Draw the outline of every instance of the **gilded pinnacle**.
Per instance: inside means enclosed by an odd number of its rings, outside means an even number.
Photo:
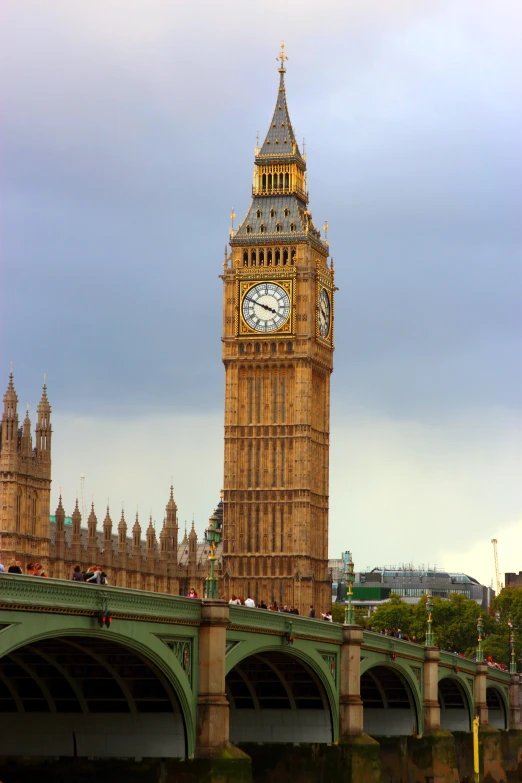
[[[281,43],[281,49],[280,53],[276,59],[278,61],[280,61],[281,65],[280,64],[279,72],[283,74],[287,72],[284,66],[285,61],[288,60],[288,56],[285,54],[284,47],[284,40],[282,40]]]

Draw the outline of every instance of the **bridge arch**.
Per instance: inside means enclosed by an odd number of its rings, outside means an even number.
[[[440,708],[440,716],[441,728],[445,729],[451,732],[456,731],[471,731],[474,707],[473,697],[469,690],[466,683],[456,676],[447,675],[439,678],[438,689],[438,697]]]
[[[418,734],[422,732],[422,704],[418,682],[406,667],[393,663],[378,661],[374,664],[366,667],[361,675],[361,696],[364,708],[363,720],[364,732],[372,736],[390,736]]]
[[[488,709],[488,720],[489,724],[498,729],[507,729],[509,724],[508,718],[509,714],[509,707],[505,693],[501,686],[488,681],[486,692],[486,702]]]
[[[251,742],[282,743],[288,742],[301,743],[332,742],[338,738],[338,715],[335,670],[333,675],[318,652],[311,653],[294,646],[270,643],[260,644],[252,640],[237,643],[227,656],[226,669],[226,691],[230,706],[230,741],[235,744]]]
[[[28,626],[26,612],[23,620],[3,629],[0,639],[0,755],[156,756],[177,758],[192,755],[195,745],[195,716],[192,708],[191,691],[186,674],[169,646],[144,623],[120,620],[114,622],[119,630],[93,628],[93,617],[73,617],[66,615],[37,614]],[[27,735],[42,737],[38,747],[27,749]],[[15,747],[23,741],[25,745],[17,755]]]

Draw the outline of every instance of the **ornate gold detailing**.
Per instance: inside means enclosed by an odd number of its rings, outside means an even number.
[[[316,294],[316,308],[315,331],[315,335],[318,340],[329,347],[333,344],[334,305],[334,300],[333,293],[335,289],[330,275],[322,273],[320,270],[317,277]],[[329,326],[328,331],[325,336],[321,330],[320,313],[320,299],[322,290],[324,289],[329,299],[330,310],[329,315]]]
[[[252,273],[248,279],[238,280],[239,285],[238,290],[239,336],[252,336],[269,338],[283,335],[287,336],[293,333],[294,309],[294,283],[293,278],[288,279],[288,271],[284,277],[275,274],[267,277],[266,271],[264,274],[256,273]],[[262,331],[252,328],[245,319],[243,313],[243,305],[244,299],[248,292],[255,288],[260,282],[272,284],[281,288],[285,291],[290,302],[290,311],[286,320],[282,325],[272,331]]]
[[[285,43],[284,45],[284,40],[281,41],[281,49],[280,53],[276,59],[278,61],[280,61],[281,65],[279,69],[280,74],[281,73],[285,73],[286,71],[285,67],[284,66],[285,61],[289,59],[284,50]]]
[[[325,241],[327,241],[328,235],[328,231],[329,227],[328,222],[326,219],[325,222],[323,226],[323,229],[325,233]]]

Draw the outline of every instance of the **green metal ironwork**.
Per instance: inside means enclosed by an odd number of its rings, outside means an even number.
[[[347,602],[345,610],[345,625],[351,625],[355,624],[355,615],[352,603],[353,599],[353,584],[355,580],[354,567],[352,556],[351,553],[347,563],[346,570],[347,592],[346,598]]]
[[[67,581],[2,574],[0,578],[0,658],[27,644],[48,638],[66,636],[108,638],[135,651],[152,662],[171,684],[179,701],[187,733],[187,752],[193,755],[195,747],[198,685],[199,626],[201,622],[201,602],[194,599],[109,586],[102,588]],[[343,626],[337,623],[326,623],[300,616],[291,616],[293,642],[288,644],[288,616],[281,613],[229,606],[230,623],[226,630],[226,672],[231,671],[237,664],[251,656],[274,650],[300,660],[322,684],[331,713],[334,732],[333,741],[338,741],[340,698],[340,667]],[[417,715],[417,732],[422,732],[423,675],[424,649],[422,645],[364,630],[361,652],[361,675],[376,667],[393,668],[409,687]],[[441,651],[439,665],[439,679],[450,677],[460,682],[467,696],[471,715],[474,709],[473,683],[478,667],[474,661]],[[509,673],[488,666],[487,685],[498,689],[509,716]],[[104,605],[115,619],[110,629],[98,627],[97,616]],[[514,657],[514,636],[510,637],[511,659],[510,673],[516,669]],[[483,630],[481,617],[478,623],[480,654]],[[434,643],[428,618],[427,644]],[[432,607],[430,595],[426,607],[429,616]],[[477,662],[483,657],[477,653]]]
[[[426,598],[427,625],[425,644],[427,648],[428,647],[433,647],[434,646],[432,626],[432,621],[433,603],[432,598],[431,591],[427,591]]]
[[[210,545],[209,550],[209,575],[206,580],[205,597],[208,599],[219,599],[218,584],[218,580],[215,574],[216,552],[216,548],[221,540],[221,532],[219,529],[219,517],[215,514],[210,518],[207,530],[207,539]]]
[[[515,635],[513,630],[511,630],[510,637],[510,663],[509,670],[510,674],[516,674],[517,670],[515,654]]]
[[[478,644],[477,648],[476,657],[476,662],[483,662],[484,658],[483,655],[482,644],[483,640],[482,636],[483,630],[483,620],[481,615],[480,615],[477,622]]]

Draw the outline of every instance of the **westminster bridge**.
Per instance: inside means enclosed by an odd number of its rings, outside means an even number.
[[[464,781],[470,762],[473,718],[480,717],[483,773],[493,780],[506,780],[504,767],[522,762],[518,741],[520,734],[519,677],[446,652],[349,626],[263,610],[142,591],[7,574],[0,576],[0,759],[6,764],[16,758],[32,759],[161,759],[163,777],[181,763],[189,780],[218,780],[224,763],[231,768],[224,779],[251,780],[251,757],[263,773],[254,779],[275,780],[268,767],[288,764],[294,780],[320,780],[326,768],[345,781],[380,781],[386,767],[388,781],[402,780],[406,769],[415,768],[415,780]]]

